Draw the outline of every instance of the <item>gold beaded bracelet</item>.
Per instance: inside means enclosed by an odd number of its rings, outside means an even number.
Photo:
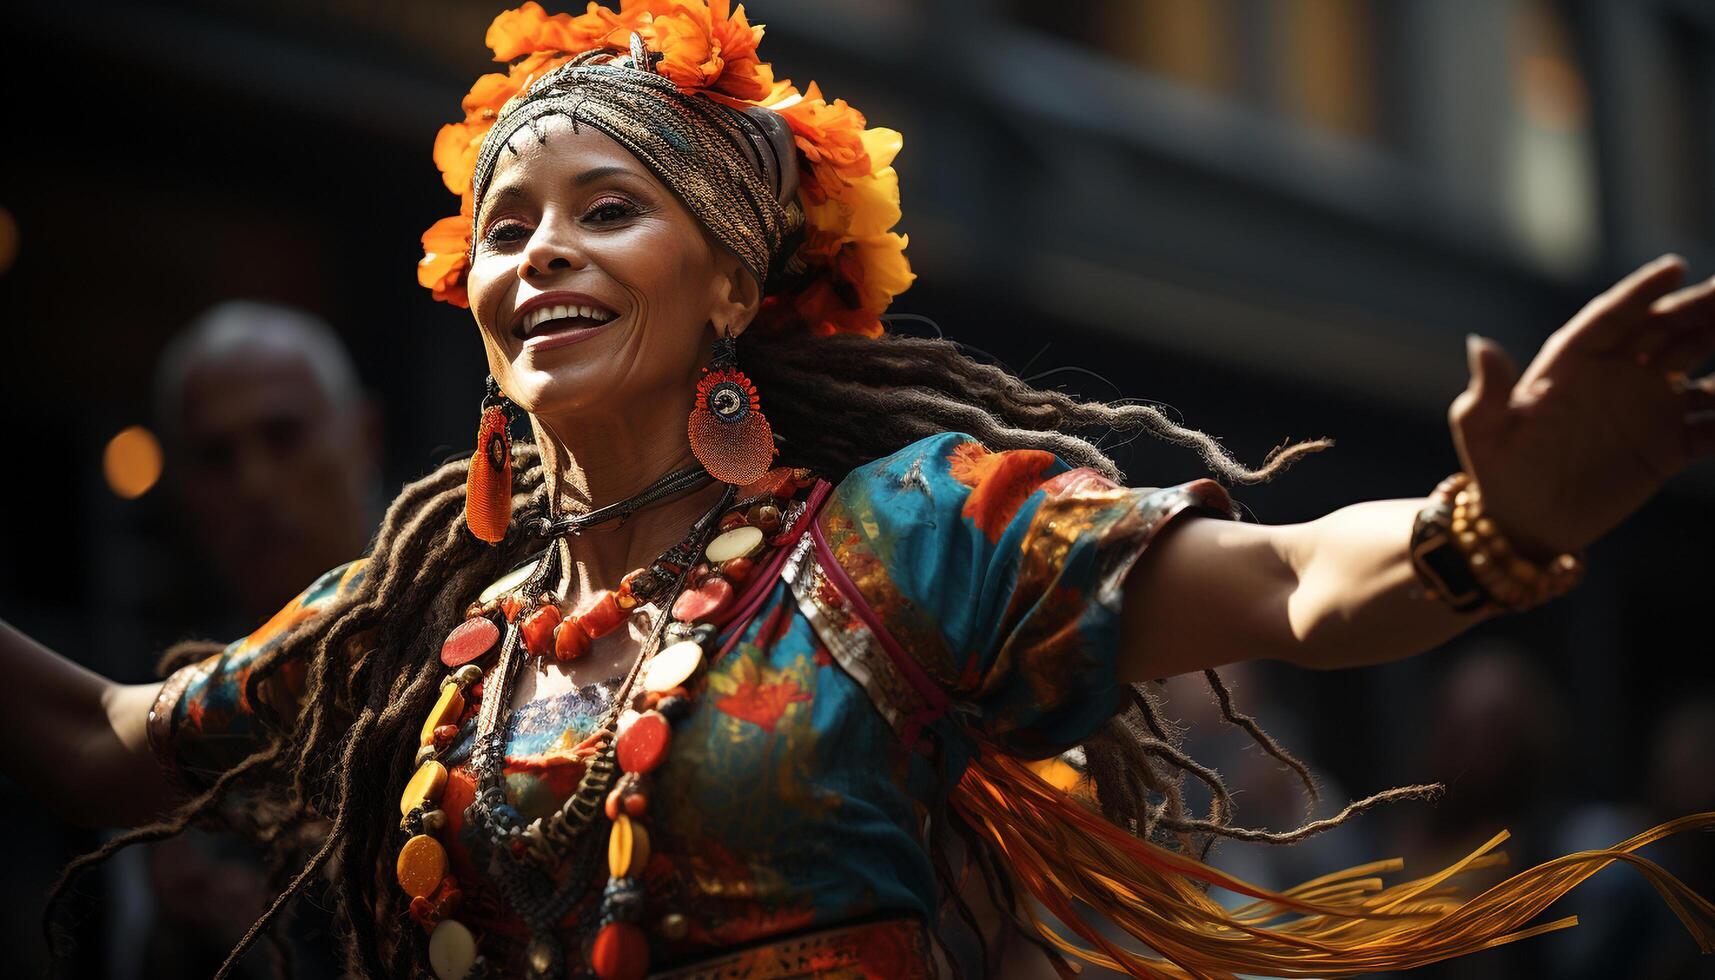
[[[1472,576],[1493,605],[1505,610],[1516,611],[1531,608],[1570,591],[1581,579],[1586,564],[1580,554],[1564,553],[1544,563],[1538,563],[1518,554],[1494,521],[1484,514],[1480,491],[1467,474],[1460,471],[1443,480],[1431,496],[1442,507],[1451,507],[1450,535]]]

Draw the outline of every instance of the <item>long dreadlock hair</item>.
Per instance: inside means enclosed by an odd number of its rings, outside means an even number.
[[[463,515],[468,459],[446,463],[402,491],[383,517],[360,586],[305,622],[257,662],[247,683],[246,698],[259,709],[266,737],[256,751],[159,822],[131,830],[69,864],[51,890],[44,919],[54,958],[63,959],[68,938],[58,924],[72,880],[128,845],[168,838],[194,823],[212,820],[237,791],[245,792],[244,830],[268,851],[279,874],[278,895],[229,955],[216,977],[224,977],[259,938],[274,940],[281,913],[296,896],[329,878],[348,974],[365,978],[416,976],[425,966],[421,942],[404,941],[412,925],[393,877],[391,809],[412,769],[420,720],[438,695],[442,665],[420,651],[436,648],[480,589],[540,546],[519,532],[490,547],[466,532]],[[772,335],[746,338],[746,369],[765,396],[770,422],[782,441],[780,465],[809,467],[830,481],[921,438],[943,431],[966,431],[992,449],[1039,448],[1123,482],[1124,472],[1079,431],[1143,429],[1158,438],[1193,449],[1219,478],[1244,485],[1267,481],[1300,458],[1330,444],[1317,440],[1281,446],[1255,469],[1238,462],[1212,436],[1176,423],[1155,405],[1097,401],[1039,388],[945,340],[889,333],[881,337]],[[1161,716],[1156,694],[1136,684],[1129,706],[1083,745],[1102,814],[1135,835],[1202,854],[1219,838],[1289,843],[1337,824],[1385,800],[1427,795],[1435,787],[1403,787],[1356,802],[1334,817],[1280,833],[1235,825],[1233,798],[1219,774],[1189,758]],[[942,814],[931,820],[930,849],[947,904],[981,936],[946,856],[949,830],[962,836],[996,906],[1019,928],[1017,897],[1000,854]],[[515,528],[546,513],[542,458],[536,447],[520,442],[515,451]],[[1235,707],[1217,673],[1204,674],[1226,721],[1247,731],[1266,752],[1296,772],[1313,799],[1317,791],[1309,770]],[[291,662],[308,663],[307,680],[296,717],[278,717],[264,688]],[[1207,785],[1212,800],[1204,817],[1187,812],[1183,791],[1187,775]],[[192,643],[169,650],[164,668],[218,653],[218,644]]]

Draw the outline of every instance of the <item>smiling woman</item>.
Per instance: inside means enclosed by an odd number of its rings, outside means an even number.
[[[1715,283],[1679,288],[1684,263],[1663,259],[1612,289],[1556,334],[1521,379],[1493,346],[1472,344],[1473,385],[1452,406],[1453,441],[1467,470],[1427,499],[1359,503],[1302,526],[1242,525],[1221,482],[1137,488],[1080,432],[1135,427],[1194,449],[1226,483],[1262,482],[1322,443],[1291,445],[1254,470],[1148,405],[1080,402],[971,359],[952,343],[889,334],[880,316],[909,282],[892,161],[900,136],[781,78],[755,56],[761,30],[720,0],[645,0],[569,17],[529,4],[496,18],[487,40],[509,71],[480,78],[434,152],[461,211],[425,233],[421,283],[473,312],[491,373],[476,454],[413,483],[393,504],[369,554],[320,578],[263,629],[228,646],[188,646],[165,684],[120,688],[79,672],[14,632],[0,632],[12,675],[0,707],[47,750],[13,751],[17,778],[68,811],[147,824],[73,866],[67,877],[125,846],[221,814],[286,855],[308,835],[311,854],[221,972],[321,873],[331,874],[354,976],[837,976],[910,978],[998,964],[939,962],[931,945],[973,918],[948,846],[956,833],[1014,928],[1065,970],[1065,955],[1147,976],[1328,976],[1410,968],[1571,924],[1533,921],[1554,899],[1614,860],[1645,873],[1704,947],[1715,950],[1715,906],[1633,851],[1665,834],[1715,825],[1704,813],[1531,869],[1469,898],[1456,876],[1498,863],[1497,838],[1445,872],[1383,887],[1381,861],[1276,893],[1225,875],[1191,856],[1213,837],[1295,841],[1383,801],[1431,794],[1410,786],[1356,802],[1334,819],[1279,833],[1241,826],[1220,776],[1185,756],[1161,722],[1147,678],[1203,669],[1231,719],[1283,762],[1309,773],[1232,705],[1213,667],[1252,656],[1326,667],[1416,654],[1490,615],[1546,601],[1574,584],[1584,548],[1695,457],[1715,450],[1715,382],[1686,376],[1715,350]],[[1208,783],[1215,801],[1206,817],[1188,812],[1179,789],[1187,772]],[[1037,776],[1057,756],[1084,767],[1069,790]],[[1088,945],[1066,939],[1020,896],[1031,896]],[[1211,884],[1253,900],[1232,910],[1204,894]],[[535,438],[512,447],[506,425],[522,413]]]

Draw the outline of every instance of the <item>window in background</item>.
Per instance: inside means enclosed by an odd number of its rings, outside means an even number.
[[[1383,109],[1378,64],[1378,16],[1375,0],[1074,0],[1052,5],[1031,0],[1009,0],[1010,17],[1029,28],[1086,46],[1153,77],[1245,107],[1281,115],[1304,128],[1364,142],[1376,141]]]
[[[1510,96],[1502,148],[1506,218],[1520,244],[1541,267],[1559,275],[1574,276],[1584,272],[1597,257],[1599,238],[1598,193],[1588,93],[1584,76],[1574,57],[1570,33],[1563,16],[1546,0],[1512,0],[1509,46]]]
[[[1375,141],[1379,130],[1382,88],[1379,84],[1376,12],[1373,0],[1284,0],[1270,7],[1275,19],[1274,40],[1278,77],[1274,103],[1295,121],[1312,128],[1365,142]]]
[[[1236,97],[1239,89],[1237,15],[1235,0],[1066,0],[1051,5],[1034,0],[1008,0],[1010,18],[1030,28],[1095,49],[1153,75],[1190,88],[1222,96]]]

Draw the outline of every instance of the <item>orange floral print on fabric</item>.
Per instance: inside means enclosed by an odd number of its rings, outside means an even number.
[[[769,680],[752,659],[738,661],[731,674],[711,676],[710,685],[724,695],[715,701],[715,708],[728,715],[757,725],[770,733],[774,732],[781,719],[793,703],[810,701],[810,697],[791,676],[778,680]]]
[[[1040,487],[1043,473],[1055,464],[1057,458],[1048,451],[1028,449],[991,452],[977,440],[960,443],[946,458],[951,475],[970,490],[961,514],[983,530],[991,544],[996,542],[1024,502]]]

